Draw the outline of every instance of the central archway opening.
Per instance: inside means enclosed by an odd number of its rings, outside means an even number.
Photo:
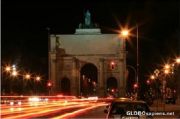
[[[82,96],[89,96],[96,95],[97,91],[97,68],[94,64],[90,63],[86,64],[82,67],[80,72],[81,76],[80,81],[80,92]]]
[[[110,96],[117,97],[118,93],[118,84],[117,86],[118,82],[117,84],[117,79],[113,77],[109,77],[111,78],[108,78],[106,83],[107,87],[107,95]]]

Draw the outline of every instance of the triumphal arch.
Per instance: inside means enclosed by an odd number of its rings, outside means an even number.
[[[82,96],[89,96],[94,95],[101,96],[112,95],[121,96],[125,95],[126,79],[126,55],[125,42],[119,36],[119,34],[102,34],[100,29],[95,25],[91,22],[91,14],[87,10],[85,17],[84,23],[80,23],[78,28],[76,29],[74,34],[50,34],[49,62],[49,79],[52,83],[52,93],[57,94],[71,95]]]

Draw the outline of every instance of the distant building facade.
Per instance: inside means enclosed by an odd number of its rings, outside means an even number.
[[[109,95],[124,96],[126,88],[126,53],[125,44],[124,40],[120,39],[119,34],[102,34],[100,29],[96,27],[92,23],[90,19],[90,13],[85,13],[85,24],[80,24],[78,29],[76,29],[75,34],[64,35],[62,34],[50,35],[49,63],[49,79],[52,83],[52,93],[57,94],[71,95],[82,96],[94,95],[103,96]]]

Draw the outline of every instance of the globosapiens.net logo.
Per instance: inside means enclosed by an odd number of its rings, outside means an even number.
[[[128,111],[127,110],[126,115],[131,116],[169,116],[174,115],[174,112],[153,112],[139,111]]]

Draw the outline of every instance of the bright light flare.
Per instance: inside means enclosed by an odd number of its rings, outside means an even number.
[[[28,98],[28,101],[31,102],[39,102],[40,100],[40,98],[36,97],[32,97]]]
[[[146,82],[149,86],[150,82],[148,79]]]
[[[165,69],[164,72],[165,74],[169,74],[170,71],[167,69]]]
[[[10,108],[10,111],[13,112],[14,110],[14,108]]]
[[[167,63],[164,67],[164,69],[170,69],[170,65],[168,64]]]
[[[20,100],[18,103],[19,106],[23,104],[22,103]]]
[[[30,77],[30,74],[26,74],[25,77],[26,79],[30,79],[31,75]]]
[[[47,84],[48,87],[51,87],[52,85],[51,81],[50,83],[49,81]]]
[[[128,37],[129,35],[129,30],[125,29],[124,28],[121,32],[121,36],[124,37]]]
[[[37,76],[36,79],[36,81],[40,81],[41,78],[39,77],[41,76]]]
[[[10,103],[11,106],[15,104],[14,103],[12,100]]]
[[[176,63],[180,64],[180,57],[176,59]]]
[[[135,89],[138,88],[138,84],[136,82],[133,86]]]
[[[152,75],[149,77],[153,80],[156,78],[154,77],[156,76]]]
[[[88,100],[98,100],[98,97],[96,96],[92,96],[94,97],[88,97]]]
[[[18,75],[17,71],[13,71],[12,74],[12,76],[17,76]]]
[[[6,72],[10,72],[11,71],[11,67],[10,66],[6,66],[5,69]]]
[[[113,61],[111,61],[111,65],[115,65],[115,62]]]

